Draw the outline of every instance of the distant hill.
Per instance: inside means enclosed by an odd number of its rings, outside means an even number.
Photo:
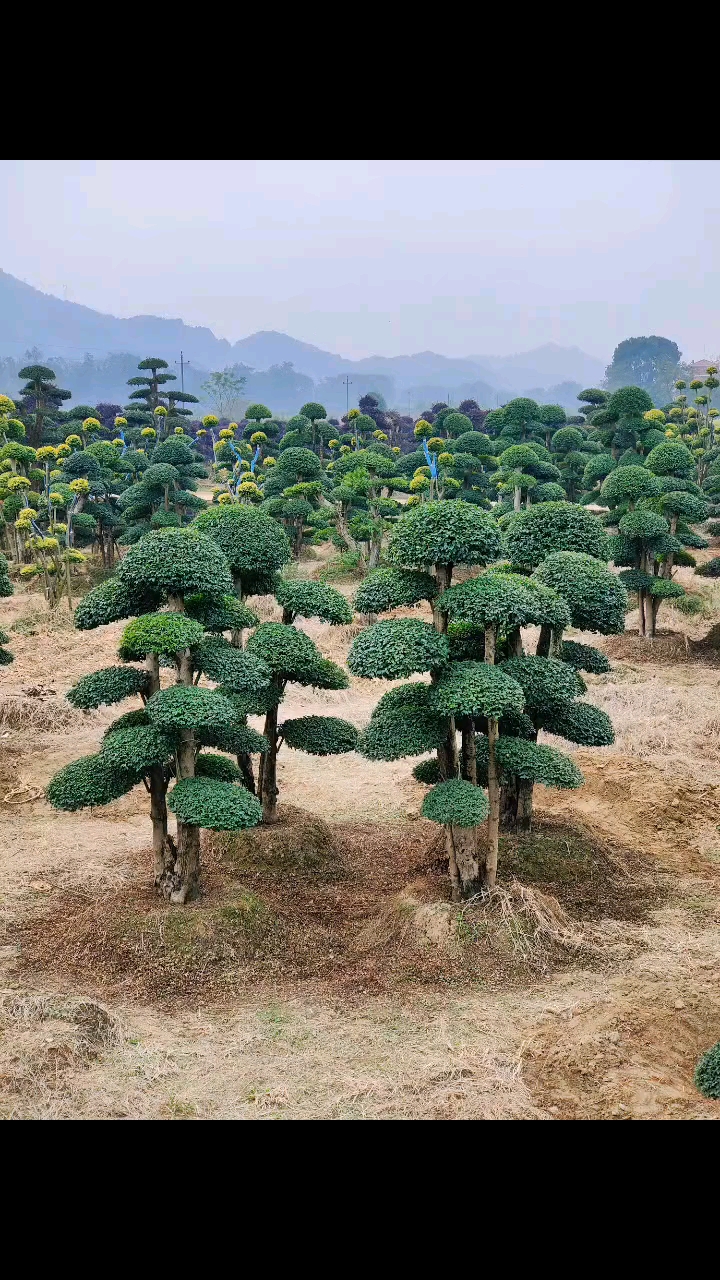
[[[182,320],[150,316],[119,318],[45,293],[0,270],[0,355],[5,377],[22,364],[26,350],[33,349],[46,360],[61,359],[65,383],[74,393],[74,400],[123,400],[125,369],[146,355],[158,355],[173,365],[182,351],[191,366],[185,386],[196,394],[208,370],[235,367],[247,376],[246,394],[258,399],[270,399],[275,413],[297,410],[297,397],[323,396],[331,414],[345,409],[345,374],[351,378],[351,403],[368,390],[380,390],[389,406],[419,411],[437,400],[474,398],[487,407],[524,392],[542,400],[557,398],[571,406],[578,389],[602,379],[604,363],[575,348],[547,344],[529,352],[503,357],[492,356],[448,357],[430,351],[393,357],[374,356],[354,361],[275,331],[261,331],[233,343],[215,336],[209,328],[186,325]]]

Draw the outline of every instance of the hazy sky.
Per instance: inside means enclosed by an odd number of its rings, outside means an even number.
[[[716,315],[719,279],[720,171],[718,161],[338,161],[1,161],[0,267],[37,287],[116,315],[154,313],[208,326],[233,341],[259,329],[277,329],[347,356],[390,355],[430,349],[449,355],[507,354],[549,341],[578,346],[604,359],[624,336],[654,332],[675,339],[688,358],[717,353],[720,345]]]

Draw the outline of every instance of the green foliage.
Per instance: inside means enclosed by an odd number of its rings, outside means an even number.
[[[274,594],[281,605],[292,612],[293,619],[297,616],[306,618],[317,617],[335,625],[350,624],[354,616],[346,598],[337,590],[321,583],[298,580],[280,580]]]
[[[473,660],[483,662],[485,655],[485,633],[483,628],[467,622],[455,622],[448,625],[447,635],[451,661]]]
[[[14,592],[14,587],[9,577],[8,564],[7,560],[4,555],[0,551],[0,597],[10,597]]]
[[[505,536],[508,553],[514,563],[536,567],[551,553],[561,551],[582,551],[601,560],[608,560],[607,536],[598,518],[581,506],[564,501],[538,503],[510,517],[505,528]]]
[[[442,716],[474,716],[499,719],[508,712],[523,712],[525,701],[523,691],[518,683],[496,666],[482,662],[463,661],[452,663],[440,676],[436,684],[431,687],[428,704],[433,711]]]
[[[667,521],[657,513],[645,508],[628,511],[621,519],[618,526],[621,535],[627,539],[640,541],[644,543],[652,542],[665,537],[669,531]]]
[[[259,618],[246,604],[234,596],[226,596],[216,599],[208,598],[201,595],[193,595],[185,598],[186,613],[201,624],[205,631],[218,633],[252,628],[258,625]]]
[[[615,736],[611,720],[605,712],[589,703],[581,702],[571,702],[562,707],[550,707],[539,712],[540,725],[548,732],[583,746],[606,746],[613,745]]]
[[[280,623],[264,623],[259,626],[249,638],[245,652],[264,661],[275,676],[285,681],[291,680],[304,684],[315,684],[314,677],[322,672],[322,656],[310,637],[292,626]]]
[[[46,790],[46,798],[53,808],[68,811],[74,811],[87,807],[104,805],[128,792],[135,784],[137,780],[135,773],[129,775],[118,771],[102,753],[81,758],[65,766],[51,780]]]
[[[380,621],[363,632],[355,639],[347,659],[347,665],[353,674],[369,678],[397,679],[418,672],[439,670],[449,660],[448,640],[427,623],[413,619]]]
[[[422,761],[413,768],[412,772],[413,776],[417,781],[426,785],[434,785],[442,781],[442,775],[439,763],[436,756],[432,758]]]
[[[720,557],[714,557],[696,568],[695,573],[699,576],[712,578],[716,578],[720,577]]]
[[[271,410],[261,403],[253,403],[248,406],[245,411],[245,419],[257,422],[272,418],[272,414]]]
[[[554,627],[564,627],[570,625],[570,614],[567,605],[555,591],[520,575],[492,569],[477,578],[450,588],[437,600],[437,608],[448,612],[451,618],[468,622],[483,629],[492,628],[504,634],[523,626],[548,624]]]
[[[140,588],[132,582],[120,580],[117,575],[96,586],[78,603],[74,616],[74,625],[81,630],[88,630],[154,610],[160,602],[160,594]]]
[[[220,781],[231,783],[238,782],[242,777],[241,772],[237,765],[226,756],[208,752],[201,752],[198,756],[195,763],[195,770],[196,776],[213,778]]]
[[[635,502],[642,498],[656,496],[659,491],[659,485],[651,472],[641,466],[632,465],[628,466],[619,466],[609,474],[603,483],[600,491],[602,499],[611,507]]]
[[[222,636],[217,635],[204,638],[195,648],[193,654],[193,666],[217,683],[222,683],[226,689],[241,693],[256,693],[267,687],[270,681],[270,669],[266,663],[253,654],[235,647]]]
[[[465,828],[479,826],[488,815],[488,801],[484,791],[468,782],[457,779],[452,779],[436,785],[424,798],[421,810],[422,816],[441,825],[453,825]]]
[[[396,566],[422,568],[432,565],[459,565],[482,564],[499,557],[501,550],[501,537],[499,528],[493,518],[474,505],[459,500],[451,502],[431,501],[412,508],[394,525],[388,550],[388,557]]]
[[[358,749],[367,759],[392,761],[407,756],[415,756],[437,748],[443,743],[447,733],[447,722],[431,710],[429,704],[430,686],[413,682],[389,691],[381,698],[374,709],[369,723],[358,745]]]
[[[211,728],[206,727],[196,730],[195,737],[203,746],[210,746],[236,755],[243,754],[267,754],[270,745],[265,737],[238,718],[234,722]],[[238,717],[242,715],[240,699],[232,694],[222,695],[227,697]]]
[[[231,725],[237,718],[232,705],[224,696],[217,692],[196,686],[177,685],[157,692],[147,702],[147,710],[151,723],[167,731],[216,729]]]
[[[597,674],[603,674],[611,671],[611,665],[606,655],[596,648],[573,641],[563,641],[560,656],[562,661],[575,669]]]
[[[695,460],[690,450],[682,442],[669,440],[655,446],[647,456],[645,464],[648,470],[658,476],[677,476],[687,478],[694,473],[695,465]]]
[[[115,575],[119,581],[134,590],[142,589],[164,597],[199,593],[211,597],[221,597],[232,593],[233,585],[224,554],[212,539],[199,532],[194,528],[157,530],[145,535],[139,542],[130,547],[118,567]]]
[[[473,431],[473,425],[471,419],[464,414],[457,412],[452,412],[445,415],[442,422],[442,430],[450,437],[456,439],[464,435]]]
[[[437,590],[436,582],[433,576],[417,570],[399,569],[388,567],[382,567],[369,573],[359,588],[354,601],[355,609],[361,614],[382,613],[401,606],[413,605],[422,600],[432,600]]]
[[[291,549],[286,534],[278,522],[266,514],[250,506],[238,504],[229,504],[222,506],[210,506],[196,517],[192,527],[212,538],[227,559],[232,573],[239,578],[243,595],[261,593],[273,583],[274,574],[291,559]]]
[[[654,407],[651,396],[642,388],[638,386],[629,385],[621,387],[612,394],[607,403],[607,411],[617,418],[625,416],[641,417],[646,412]],[[613,359],[617,360],[620,349],[624,344],[620,344],[616,349]],[[629,339],[625,341],[630,343],[636,340]]]
[[[697,1064],[694,1075],[694,1082],[699,1091],[708,1099],[720,1099],[720,1042],[718,1042],[701,1057]]]
[[[152,725],[139,725],[134,727],[116,728],[113,733],[104,738],[102,748],[103,759],[120,772],[141,777],[153,767],[165,763],[174,752],[174,744],[172,739]]]
[[[103,741],[112,734],[121,730],[149,724],[150,720],[145,708],[138,708],[126,713],[112,721],[106,730],[103,736]]]
[[[583,692],[585,687],[573,668],[558,659],[533,655],[512,658],[502,663],[500,669],[519,684],[525,695],[526,710],[530,713],[544,713],[547,709],[564,708],[566,704]]]
[[[202,640],[204,633],[202,626],[191,618],[182,613],[174,612],[144,614],[126,625],[120,642],[119,655],[124,661],[141,661],[149,654],[156,654],[165,657],[171,657],[198,644]]]
[[[653,576],[649,588],[650,595],[657,599],[663,599],[678,598],[685,595],[685,589],[681,584],[670,579],[666,579],[658,576]]]
[[[519,737],[501,736],[498,740],[496,748],[496,758],[504,774],[508,774],[551,787],[563,789],[575,789],[583,785],[583,776],[574,761],[562,752],[546,745],[541,745]]]
[[[257,826],[262,817],[262,807],[257,798],[244,788],[215,778],[203,775],[179,781],[168,795],[168,806],[179,820],[187,824],[213,830],[243,830]]]
[[[342,754],[356,750],[358,743],[358,731],[352,724],[339,718],[330,716],[306,716],[285,721],[280,727],[280,733],[289,747],[320,756]]]
[[[67,698],[77,709],[88,710],[95,709],[102,705],[112,705],[130,696],[144,693],[147,689],[148,681],[148,672],[131,667],[112,666],[92,673],[82,678],[67,692]]]
[[[580,629],[597,631],[603,634],[619,634],[624,630],[625,616],[628,606],[627,593],[624,586],[605,564],[589,555],[578,551],[560,551],[549,555],[535,571],[533,578],[558,592],[566,601],[570,610],[572,625]]]

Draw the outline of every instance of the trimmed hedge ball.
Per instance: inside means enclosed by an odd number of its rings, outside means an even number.
[[[195,766],[196,776],[209,777],[218,780],[231,783],[238,782],[242,778],[241,772],[237,765],[227,756],[209,752],[201,752],[196,759]]]
[[[235,596],[225,596],[215,600],[198,594],[185,597],[186,613],[201,624],[205,631],[219,633],[256,627],[259,622],[259,617]]]
[[[413,768],[412,773],[415,779],[419,782],[426,785],[434,785],[443,781],[439,763],[436,757],[422,761]]]
[[[122,773],[102,754],[94,754],[72,762],[59,771],[51,780],[46,789],[46,798],[53,808],[72,812],[87,807],[104,805],[128,792],[137,783],[137,776]]]
[[[257,798],[244,788],[212,777],[199,776],[179,781],[168,794],[167,805],[181,822],[211,830],[243,830],[257,826],[262,817],[262,807]]]
[[[611,671],[611,665],[606,655],[595,647],[572,641],[564,641],[561,648],[560,656],[561,660],[575,669],[597,674],[603,674]]]
[[[194,526],[182,529],[169,528],[150,532],[129,548],[116,570],[116,577],[134,590],[141,588],[158,594],[162,597],[200,593],[207,596],[221,597],[233,593],[233,584],[225,555],[213,540],[199,532]]]
[[[237,721],[228,725],[212,727],[204,727],[195,731],[196,740],[204,746],[214,747],[221,751],[237,755],[266,754],[269,750],[269,745],[265,736],[241,721]]]
[[[177,685],[157,692],[147,702],[147,711],[152,724],[173,732],[184,729],[213,729],[232,725],[238,719],[231,702],[217,692],[196,686]]]
[[[149,677],[147,672],[128,666],[112,666],[92,673],[82,678],[67,693],[67,700],[78,709],[93,710],[103,705],[111,705],[133,695],[139,695],[147,690]]]
[[[609,716],[605,712],[591,704],[583,702],[571,702],[562,707],[558,706],[539,711],[538,716],[541,727],[550,733],[566,739],[579,745],[600,747],[613,745],[615,741],[615,733]]]
[[[565,599],[570,611],[572,625],[580,629],[597,631],[603,634],[619,634],[624,630],[628,600],[624,584],[601,561],[586,553],[575,551],[561,551],[548,555],[535,571],[533,579],[553,589]]]
[[[496,751],[496,758],[503,772],[550,787],[565,789],[576,789],[583,784],[583,776],[576,764],[570,757],[549,746],[528,741],[518,737],[500,737],[497,742]]]
[[[153,591],[142,589],[132,582],[121,581],[116,575],[91,590],[79,601],[74,614],[74,625],[81,630],[91,629],[130,617],[154,611],[161,600],[161,594]]]
[[[357,591],[354,602],[355,608],[361,614],[382,613],[401,606],[411,606],[423,600],[432,600],[437,590],[437,583],[432,575],[415,570],[408,570],[383,567],[369,573]]]
[[[522,712],[525,704],[523,689],[513,678],[498,667],[484,663],[470,661],[454,662],[441,674],[436,684],[431,687],[428,702],[431,709],[441,716],[479,716],[497,720],[508,711]]]
[[[393,528],[388,551],[389,560],[400,567],[423,568],[436,564],[447,565],[483,564],[498,558],[501,553],[501,534],[496,521],[475,505],[458,500],[453,502],[433,501],[424,503],[407,511]]]
[[[429,701],[430,686],[419,683],[410,683],[389,691],[376,704],[369,723],[358,744],[358,749],[367,759],[392,761],[408,756],[416,756],[437,748],[444,743],[447,733],[447,720],[430,710]]]
[[[380,622],[368,628],[355,639],[347,659],[347,665],[352,673],[360,677],[395,679],[404,677],[413,673],[437,670],[445,665],[449,658],[449,647],[446,637],[438,633],[430,624],[414,619],[400,619]]]
[[[205,637],[196,647],[193,654],[193,665],[216,683],[222,683],[228,690],[253,693],[268,687],[270,680],[270,670],[267,664],[259,658],[243,650],[236,648],[221,635]]]
[[[283,607],[292,611],[293,615],[306,618],[317,617],[335,625],[349,625],[353,619],[352,610],[344,596],[334,588],[315,582],[281,580],[275,592],[276,599]]]
[[[119,656],[126,661],[141,661],[149,654],[171,657],[200,643],[204,634],[202,626],[196,621],[182,613],[174,612],[161,612],[140,616],[126,626],[120,641]]]
[[[271,575],[291,559],[291,548],[286,534],[276,520],[253,507],[240,504],[209,506],[196,517],[192,527],[211,538],[227,558],[232,572],[241,576],[244,588],[246,576],[256,574]]]
[[[114,720],[105,731],[103,737],[103,741],[117,731],[150,724],[150,719],[145,709],[141,708],[128,712]]]
[[[521,686],[525,696],[526,708],[529,713],[541,712],[550,707],[563,707],[585,690],[584,684],[572,668],[558,659],[534,655],[512,658],[501,664],[501,669]]]
[[[505,528],[505,536],[508,553],[515,563],[536,567],[553,551],[582,551],[600,560],[608,559],[607,535],[598,518],[584,507],[566,501],[536,502],[529,508],[510,517]]]
[[[333,716],[306,716],[285,721],[280,727],[280,732],[289,747],[320,756],[343,754],[357,749],[359,735],[355,726],[344,720]]]
[[[152,725],[141,725],[115,730],[111,735],[104,738],[102,748],[103,758],[113,767],[122,772],[142,776],[152,767],[163,764],[174,754],[174,744],[171,738]]]
[[[466,781],[456,779],[452,779],[436,785],[424,798],[421,809],[422,816],[441,825],[455,825],[460,827],[469,828],[477,826],[483,822],[487,816],[489,807],[487,797],[481,789]]]

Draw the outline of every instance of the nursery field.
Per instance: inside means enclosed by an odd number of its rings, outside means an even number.
[[[691,617],[667,603],[653,643],[637,639],[637,614],[628,614],[626,635],[565,635],[605,651],[612,670],[586,676],[587,700],[611,715],[616,740],[610,748],[562,745],[580,765],[585,781],[579,789],[551,790],[537,784],[532,834],[501,835],[498,883],[491,893],[458,906],[450,901],[442,829],[419,815],[428,788],[413,778],[405,761],[373,761],[354,751],[322,758],[284,747],[278,759],[279,822],[241,833],[202,831],[203,895],[181,907],[161,901],[152,887],[152,852],[145,791],[139,787],[104,806],[71,813],[50,809],[43,790],[61,767],[97,750],[116,708],[80,711],[62,697],[81,676],[114,663],[124,621],[79,632],[64,607],[49,613],[41,594],[21,587],[1,606],[15,661],[0,669],[0,740],[3,855],[0,1022],[0,1115],[7,1118],[270,1119],[720,1119],[720,1102],[704,1099],[692,1083],[696,1060],[718,1038],[720,938],[720,649],[713,646],[713,628],[720,624],[720,587],[680,567],[676,579],[703,597],[702,611]],[[349,688],[328,690],[290,684],[282,711],[291,718],[325,713],[364,728],[381,694],[399,683],[350,676]],[[325,657],[342,666],[361,626],[297,620]],[[331,550],[322,546],[291,566],[297,578],[315,578]],[[282,607],[270,595],[252,601],[262,622],[281,620]],[[387,613],[386,617],[432,619],[428,603]],[[341,578],[332,584],[350,599],[359,584]],[[716,538],[698,561],[720,554]]]

